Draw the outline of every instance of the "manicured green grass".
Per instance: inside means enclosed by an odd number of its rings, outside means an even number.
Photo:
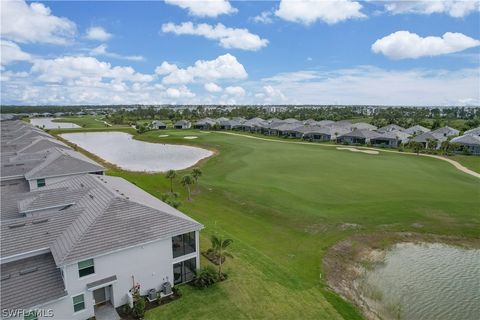
[[[105,117],[98,115],[99,116],[85,115],[83,116],[79,116],[63,117],[53,120],[53,122],[68,122],[76,124],[82,127],[83,128],[105,128],[109,127],[102,121],[106,121]],[[125,126],[115,125],[114,127],[127,127]]]
[[[452,158],[452,159],[460,163],[464,166],[476,172],[480,173],[480,156],[471,156],[461,155],[457,155],[453,157]]]
[[[216,133],[201,132],[196,130],[155,130],[135,137],[150,142],[191,144],[217,150],[219,154],[200,164],[204,174],[200,181],[200,189],[191,202],[184,201],[185,193],[179,182],[175,182],[175,191],[181,192],[182,204],[179,209],[206,225],[201,234],[201,249],[208,249],[208,236],[215,232],[234,239],[232,250],[235,258],[226,263],[229,279],[203,291],[183,286],[184,295],[181,299],[147,312],[146,319],[225,319],[299,318],[312,319],[360,319],[356,309],[328,289],[322,271],[322,258],[330,246],[355,232],[341,227],[345,223],[361,224],[362,232],[397,231],[410,231],[472,237],[480,237],[480,181],[455,169],[452,165],[436,159],[393,153],[382,152],[378,155],[354,153],[316,144],[307,145],[287,144],[276,141],[264,141]],[[160,174],[145,174],[111,170],[109,174],[120,175],[158,197],[169,189],[169,182]],[[182,139],[187,135],[199,136],[194,140]],[[169,134],[168,138],[159,138],[163,134]]]

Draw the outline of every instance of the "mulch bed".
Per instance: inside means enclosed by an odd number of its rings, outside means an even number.
[[[215,255],[213,251],[206,251],[202,252],[202,255],[209,260],[209,261],[218,266],[220,263],[220,258]],[[222,260],[222,265],[225,261],[225,258],[224,256]]]
[[[176,300],[180,298],[182,294],[180,294],[174,290],[173,294],[167,297],[151,302],[147,300],[146,296],[142,297],[145,299],[145,311],[167,304]],[[132,313],[126,313],[124,307],[125,306],[121,306],[115,309],[117,310],[117,311],[122,320],[136,320],[138,319],[134,317]]]

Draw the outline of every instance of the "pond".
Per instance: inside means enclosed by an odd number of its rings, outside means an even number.
[[[176,170],[184,169],[193,166],[199,161],[212,155],[214,153],[209,150],[196,147],[167,144],[152,143],[135,140],[131,134],[120,132],[85,132],[81,133],[71,133],[61,134],[62,137],[72,143],[123,169],[133,171],[164,172],[171,169]]]
[[[474,320],[479,319],[480,311],[480,250],[466,249],[440,244],[422,244],[405,243],[397,245],[386,253],[384,261],[366,272],[365,276],[357,284],[368,305],[376,311],[382,319],[450,319]]]
[[[37,126],[41,128],[50,129],[57,129],[61,128],[62,129],[67,128],[65,129],[72,128],[79,128],[81,127],[73,123],[63,122],[52,122],[54,121],[51,121],[56,119],[61,120],[60,118],[32,118],[31,120],[30,118],[30,123],[35,126]]]

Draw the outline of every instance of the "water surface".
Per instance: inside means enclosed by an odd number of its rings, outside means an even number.
[[[125,170],[136,171],[163,172],[171,169],[176,170],[184,169],[193,166],[199,161],[214,154],[211,151],[196,147],[178,145],[151,143],[134,140],[131,134],[120,132],[85,132],[81,133],[68,133],[60,135],[65,139],[96,155],[105,160]]]
[[[73,123],[63,122],[53,122],[52,120],[57,119],[55,118],[32,118],[31,120],[30,118],[30,123],[35,126],[37,126],[41,128],[49,129],[70,128],[79,128],[81,127]]]
[[[426,319],[439,320],[443,319],[456,320],[476,320],[480,319],[480,250],[466,249],[440,244],[419,244],[406,243],[396,245],[393,249],[387,252],[383,263],[368,271],[361,286],[363,292],[374,304],[378,303],[377,309],[382,317],[393,319]]]

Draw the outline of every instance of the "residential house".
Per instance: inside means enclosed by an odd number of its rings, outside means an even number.
[[[419,135],[428,132],[430,132],[430,129],[424,127],[419,125],[414,125],[416,126],[413,126],[404,130],[404,132],[405,132],[413,136],[414,135]]]
[[[321,141],[328,141],[332,140],[332,137],[331,128],[318,126],[310,126],[306,128],[305,127],[304,133],[302,137],[305,140],[318,142]]]
[[[194,128],[197,129],[204,130],[208,130],[212,128],[212,127],[216,125],[216,121],[210,118],[206,118],[199,120],[195,123]]]
[[[382,133],[390,132],[395,131],[403,131],[406,129],[398,125],[394,124],[390,124],[388,125],[387,125],[378,129],[377,132]]]
[[[465,134],[468,134],[473,135],[480,136],[480,127],[479,127],[465,131],[464,135]]]
[[[425,149],[428,146],[432,143],[436,144],[435,145],[435,148],[438,148],[440,146],[441,142],[445,141],[447,139],[446,137],[433,135],[433,133],[431,132],[426,132],[424,133],[413,137],[409,140],[412,141],[417,142],[422,144]]]
[[[191,128],[191,122],[190,122],[186,120],[179,120],[174,124],[174,128],[177,129],[187,129]]]
[[[374,146],[383,147],[395,148],[399,147],[402,142],[402,141],[394,132],[390,131],[384,131],[386,132],[379,133],[379,135],[375,137],[370,139],[370,143]]]
[[[469,154],[476,155],[480,155],[480,136],[478,135],[470,134],[467,134],[454,138],[449,142],[456,145],[460,147],[458,151],[459,153],[462,152],[468,152]]]
[[[368,130],[372,131],[377,129],[377,127],[373,125],[363,122],[359,122],[351,125],[352,130],[353,129],[362,130]]]
[[[380,134],[376,132],[367,129],[361,130],[356,129],[348,133],[341,135],[336,139],[337,143],[350,144],[365,144],[370,143],[371,139],[374,139],[380,136]]]
[[[446,138],[459,135],[460,131],[450,127],[446,126],[435,130],[431,132],[433,135],[439,139],[443,138],[442,137]]]
[[[151,125],[150,125],[152,129],[165,129],[167,128],[166,124],[159,120],[155,120],[153,121],[152,121]]]

